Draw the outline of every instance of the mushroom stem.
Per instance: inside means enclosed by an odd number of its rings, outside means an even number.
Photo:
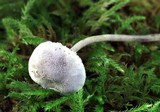
[[[126,35],[110,34],[106,34],[102,35],[92,36],[84,39],[75,44],[71,49],[72,51],[77,52],[84,47],[90,44],[98,42],[107,41],[114,41],[129,42],[133,41],[144,42],[151,42],[160,41],[160,34],[156,34],[144,35]]]

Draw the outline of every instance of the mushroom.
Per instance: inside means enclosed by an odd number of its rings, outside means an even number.
[[[48,41],[43,43],[42,43],[36,47],[31,56],[29,60],[29,73],[33,81],[34,81],[42,86],[43,88],[52,89],[61,93],[65,93],[64,94],[75,92],[82,88],[85,82],[86,75],[85,73],[85,69],[81,59],[76,53],[76,52],[71,51],[70,49],[64,46],[60,43],[56,43]]]
[[[124,42],[134,41],[145,42],[160,41],[160,34],[146,35],[142,36],[124,35],[115,35],[109,34],[107,35],[101,35],[89,37],[85,39],[80,41],[76,44],[70,49],[60,43],[51,42],[51,41],[44,42],[38,45],[33,52],[29,60],[28,69],[29,67],[29,74],[32,80],[39,84],[40,85],[44,88],[48,89],[52,89],[63,94],[66,94],[76,92],[80,90],[84,85],[86,77],[85,69],[81,59],[76,53],[77,52],[82,48],[88,45],[96,42],[107,41],[126,41]]]

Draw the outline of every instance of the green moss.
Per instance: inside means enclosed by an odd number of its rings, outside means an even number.
[[[28,73],[28,60],[30,55],[36,46],[40,43],[47,40],[58,41],[70,47],[78,41],[92,35],[108,34],[112,34],[116,33],[121,34],[151,34],[160,32],[159,15],[160,13],[159,6],[156,0],[149,1],[143,0],[98,0],[83,0],[79,1],[67,0],[58,0],[60,1],[50,0],[46,1],[42,0],[29,0],[26,2],[21,0],[17,0],[13,3],[9,1],[0,1],[0,19],[2,20],[0,23],[0,110],[6,111],[31,112],[45,111],[48,112],[96,112],[111,111],[115,112],[119,111],[126,112],[157,112],[160,108],[159,104],[160,86],[160,65],[160,52],[158,43],[125,43],[119,42],[97,43],[81,50],[79,54],[83,61],[87,72],[87,79],[84,88],[78,92],[70,95],[64,96],[51,90],[44,89],[32,81]],[[6,107],[8,103],[10,106]]]

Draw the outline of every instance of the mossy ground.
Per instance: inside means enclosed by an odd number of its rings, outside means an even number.
[[[160,33],[160,9],[159,0],[79,0],[47,0],[1,0],[0,3],[0,81],[0,111],[5,112],[76,112],[115,112],[119,111],[130,112],[158,112],[160,109],[160,42],[150,43],[142,43],[134,42],[130,43],[118,42],[104,42],[94,44],[82,49],[78,54],[82,59],[86,69],[87,79],[84,88],[77,93],[65,96],[50,90],[44,89],[32,81],[28,73],[28,60],[34,48],[40,43],[49,40],[62,43],[70,48],[78,41],[87,37],[88,36],[104,34],[118,34],[141,35],[157,33]]]

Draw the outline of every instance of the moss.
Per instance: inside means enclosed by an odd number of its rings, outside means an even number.
[[[70,47],[78,41],[92,35],[103,34],[112,34],[116,33],[121,34],[146,34],[159,33],[160,21],[160,8],[156,0],[149,1],[143,0],[85,0],[78,1],[68,0],[58,0],[60,1],[50,0],[46,1],[42,0],[17,0],[13,3],[8,0],[0,2],[0,19],[2,20],[0,23],[0,110],[6,111],[33,112],[41,111],[52,112],[66,112],[70,111],[81,112],[85,111],[88,112],[127,111],[131,112],[142,111],[151,111],[155,112],[159,110],[160,78],[159,76],[160,72],[159,67],[160,69],[160,52],[158,43],[126,43],[118,42],[98,43],[87,47],[81,50],[79,54],[83,61],[87,72],[87,80],[83,89],[77,93],[65,96],[50,90],[43,89],[32,81],[28,73],[28,59],[34,48],[40,43],[47,40],[58,41]]]

